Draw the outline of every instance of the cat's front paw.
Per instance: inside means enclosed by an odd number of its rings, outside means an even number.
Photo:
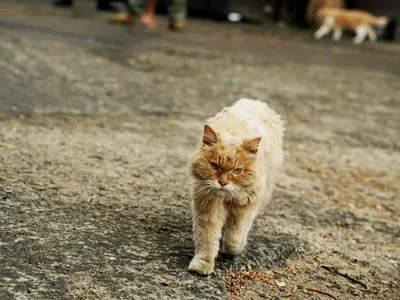
[[[320,40],[321,38],[322,40],[322,35],[316,32],[315,34],[314,32],[314,39]]]
[[[208,275],[212,273],[214,268],[214,263],[211,263],[199,258],[194,257],[190,263],[189,267],[189,271],[194,272],[201,275]]]

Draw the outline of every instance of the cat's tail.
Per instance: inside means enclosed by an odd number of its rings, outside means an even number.
[[[385,17],[374,17],[371,19],[371,23],[375,25],[385,25],[389,22],[389,18]]]

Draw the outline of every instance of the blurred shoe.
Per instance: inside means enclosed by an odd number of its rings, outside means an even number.
[[[169,23],[168,27],[170,30],[177,31],[181,31],[185,26],[185,22],[182,20],[170,20]]]
[[[98,0],[97,3],[97,9],[103,11],[117,12],[119,11],[118,8],[112,5],[109,0]]]
[[[61,7],[69,7],[73,5],[73,1],[71,0],[54,0],[53,3],[54,6]]]
[[[121,12],[116,14],[109,19],[109,22],[113,23],[129,25],[130,24],[134,24],[136,21],[136,17],[125,12]]]

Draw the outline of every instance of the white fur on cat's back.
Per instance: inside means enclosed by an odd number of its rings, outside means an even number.
[[[236,125],[241,128],[248,127],[247,138],[253,138],[258,136],[262,137],[261,147],[268,153],[270,154],[271,163],[276,166],[280,166],[283,162],[282,139],[284,131],[283,122],[279,114],[269,108],[267,104],[258,100],[243,98],[238,101],[229,107],[225,108],[214,117],[208,120],[207,124],[214,124],[219,123],[218,121],[229,119],[230,115],[241,121]],[[221,138],[225,140],[230,140],[234,139],[235,132],[227,132],[223,130]],[[239,133],[242,130],[238,130]]]
[[[280,120],[279,116],[264,103],[258,100],[246,99],[241,99],[232,106],[227,110],[231,113],[236,115],[241,118],[251,126],[253,130],[261,136],[268,136],[268,132],[264,126],[274,120],[278,116],[279,119],[278,124]]]

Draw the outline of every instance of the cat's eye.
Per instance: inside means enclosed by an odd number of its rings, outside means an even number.
[[[233,173],[235,174],[239,174],[244,170],[242,168],[237,168],[233,170]]]
[[[217,170],[218,169],[218,165],[216,163],[212,162],[210,162],[210,165],[212,169]]]

